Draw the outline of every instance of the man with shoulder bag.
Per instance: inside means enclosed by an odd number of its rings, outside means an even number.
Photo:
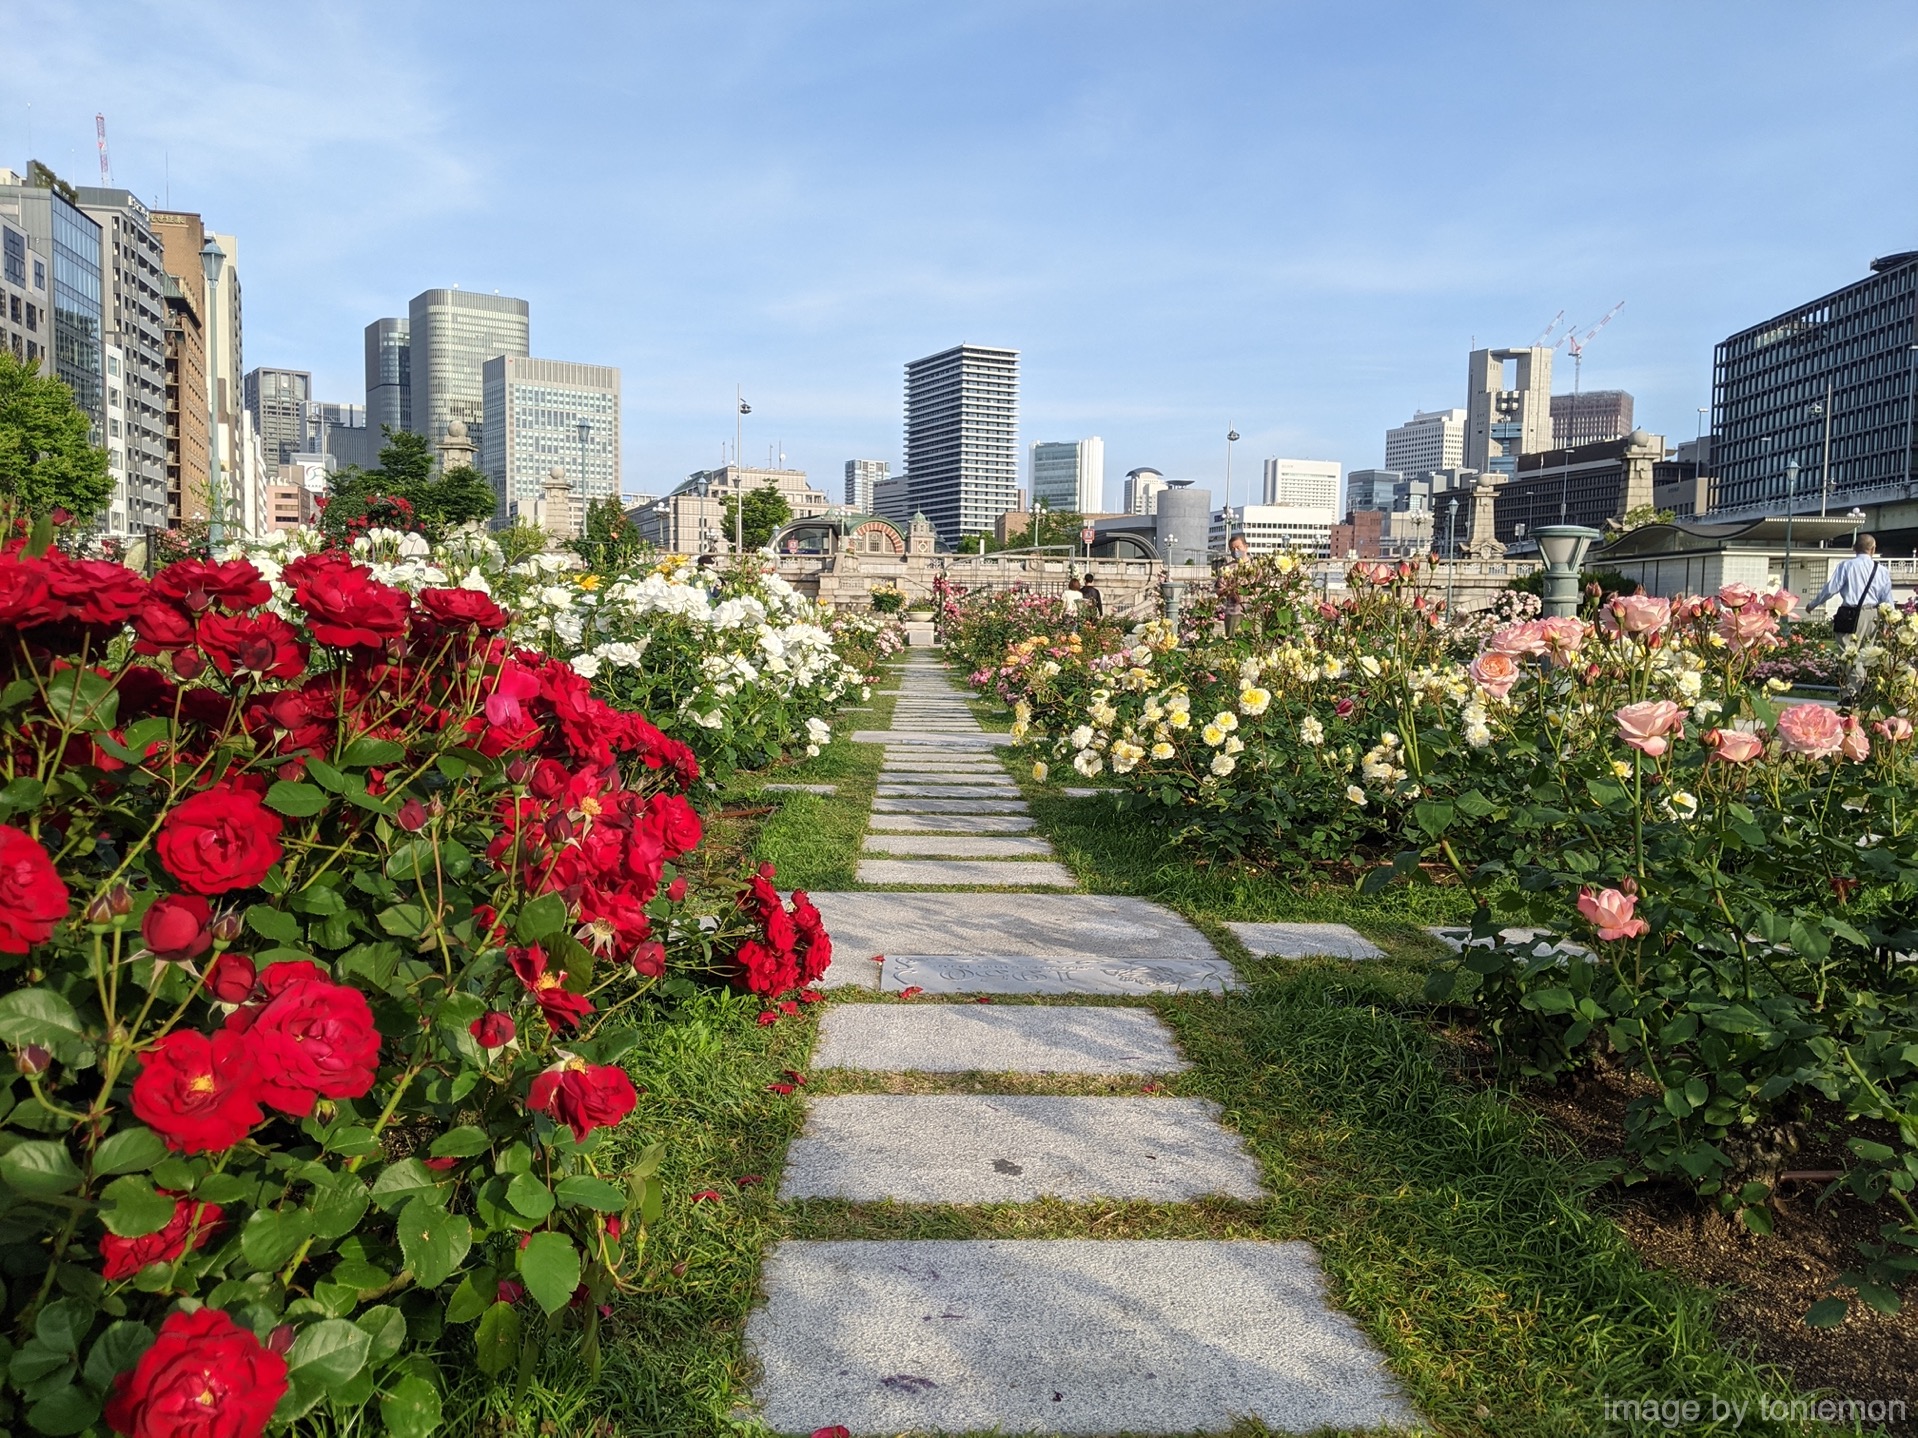
[[[1889,570],[1876,558],[1876,542],[1871,535],[1861,534],[1855,539],[1853,555],[1834,567],[1827,582],[1807,607],[1814,610],[1833,597],[1839,601],[1832,619],[1834,635],[1854,638],[1860,653],[1876,626],[1879,605],[1892,602],[1893,593]],[[1854,658],[1849,687],[1855,689],[1863,684],[1864,663]]]

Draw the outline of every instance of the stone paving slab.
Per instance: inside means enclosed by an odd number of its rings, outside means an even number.
[[[808,784],[768,783],[761,786],[762,791],[773,792],[791,792],[824,795],[836,794],[837,786],[832,784]]]
[[[832,1007],[823,1016],[811,1067],[888,1072],[1076,1073],[1101,1075],[1162,1074],[1187,1069],[1169,1029],[1148,1009],[1111,1006],[982,1006],[967,1004],[907,1005],[851,1004]]]
[[[1233,968],[1223,959],[1103,959],[1091,956],[949,955],[889,954],[884,964],[842,974],[840,981],[896,992],[915,987],[928,994],[981,994],[1142,996],[1157,993],[1221,992],[1240,986]]]
[[[1083,894],[1063,902],[1056,896],[945,893],[929,895],[829,891],[812,893],[837,950],[862,955],[893,952],[928,955],[1047,956],[1152,962],[1171,959],[1207,960],[1230,972],[1200,931],[1175,912],[1139,898]]]
[[[1526,946],[1527,952],[1537,954],[1541,941],[1554,953],[1591,958],[1593,952],[1585,946],[1554,936],[1550,930],[1534,927],[1516,926],[1499,929],[1499,936],[1507,945]],[[1460,952],[1469,944],[1475,947],[1492,947],[1489,939],[1472,939],[1470,926],[1428,926],[1425,931],[1437,938],[1454,952]]]
[[[973,814],[881,814],[871,815],[868,826],[875,831],[919,833],[970,834],[996,834],[1019,833],[1031,830],[1037,822],[1027,815]]]
[[[950,799],[909,797],[905,798],[876,798],[872,805],[872,813],[902,814],[906,813],[989,814],[1016,814],[1026,812],[1023,799],[957,798]]]
[[[1362,1331],[1327,1304],[1325,1284],[1309,1244],[1237,1240],[1081,1240],[783,1241],[768,1256],[763,1279],[767,1300],[748,1319],[745,1348],[761,1374],[754,1389],[768,1427],[785,1434],[844,1424],[858,1438],[905,1433],[1183,1434],[1231,1430],[1249,1419],[1283,1432],[1418,1427],[1420,1421]]]
[[[860,883],[880,885],[1034,887],[1075,888],[1078,880],[1060,863],[1042,860],[1012,861],[993,859],[958,858],[892,859],[860,859],[856,876]]]
[[[804,1130],[788,1148],[778,1194],[782,1200],[806,1198],[953,1204],[1123,1197],[1176,1203],[1215,1194],[1254,1201],[1265,1196],[1257,1167],[1237,1136],[1218,1123],[1219,1106],[1210,1100],[1190,1098],[937,1094],[882,1094],[824,1097],[810,1102]]]
[[[1021,837],[876,834],[865,835],[864,850],[869,853],[952,858],[1049,858],[1055,856],[1052,847],[1043,837]]]
[[[1070,798],[1088,798],[1108,794],[1114,794],[1121,791],[1106,788],[1068,786],[1061,790],[1063,795]]]
[[[906,729],[883,730],[858,730],[851,735],[852,742],[872,744],[918,743],[936,746],[959,746],[992,747],[1011,743],[1009,734],[1001,732],[981,731],[969,734],[939,733]]]
[[[1020,792],[1010,779],[1005,777],[981,777],[968,782],[944,781],[918,783],[906,782],[880,783],[875,790],[875,797],[884,798],[914,797],[939,798],[992,798],[1003,795],[1018,797]]]
[[[1385,952],[1347,925],[1331,923],[1278,923],[1228,922],[1227,926],[1255,956],[1268,957],[1301,958],[1324,956],[1352,959],[1383,958]]]
[[[882,758],[882,771],[904,769],[919,772],[952,771],[971,773],[982,773],[1003,776],[1008,772],[996,756],[987,753],[971,754],[931,755],[915,752],[888,751]]]

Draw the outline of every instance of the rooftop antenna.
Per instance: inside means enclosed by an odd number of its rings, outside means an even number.
[[[111,179],[106,122],[103,113],[96,112],[96,135],[99,160],[100,180],[102,188],[110,187]]]

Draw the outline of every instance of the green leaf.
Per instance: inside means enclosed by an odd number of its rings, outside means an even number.
[[[369,1309],[353,1320],[367,1332],[371,1340],[370,1361],[376,1363],[382,1362],[396,1355],[404,1345],[407,1337],[407,1324],[404,1316],[398,1308],[389,1304],[382,1304]]]
[[[16,1145],[0,1157],[0,1180],[16,1192],[28,1197],[46,1197],[67,1193],[79,1187],[82,1176],[64,1144],[45,1140],[27,1140]]]
[[[249,1216],[241,1231],[241,1247],[246,1260],[257,1270],[275,1270],[288,1261],[312,1232],[313,1215],[305,1209],[294,1208],[282,1210],[258,1210]]]
[[[315,1234],[318,1238],[329,1240],[340,1238],[353,1231],[366,1211],[370,1198],[366,1185],[353,1173],[340,1173],[325,1182],[316,1184],[310,1200]]]
[[[551,1232],[533,1234],[518,1255],[518,1266],[529,1292],[549,1315],[568,1305],[579,1284],[581,1275],[581,1257],[572,1241],[564,1235]]]
[[[574,1175],[561,1179],[555,1187],[555,1194],[562,1205],[584,1207],[606,1212],[619,1212],[627,1206],[626,1193],[615,1185],[603,1179],[589,1175]]]
[[[297,892],[288,899],[288,906],[294,911],[311,916],[324,918],[343,914],[346,910],[346,900],[336,889],[316,884]]]
[[[46,689],[49,711],[63,727],[81,731],[111,730],[115,726],[119,696],[113,681],[93,673],[91,669],[74,667],[60,671],[47,680]]]
[[[25,988],[0,996],[0,1040],[15,1046],[38,1043],[58,1051],[63,1048],[71,1049],[82,1037],[82,1026],[77,1014],[65,998],[47,989]]]
[[[322,761],[309,757],[305,766],[306,772],[323,788],[337,794],[344,793],[355,783],[364,784],[356,776],[351,780],[337,769]]]
[[[426,909],[420,904],[404,903],[391,906],[377,914],[377,921],[384,931],[395,936],[416,938],[424,932],[429,922]]]
[[[139,1237],[157,1232],[170,1222],[176,1210],[176,1199],[157,1193],[148,1179],[142,1176],[128,1175],[113,1180],[101,1191],[101,1220],[111,1233],[124,1238]]]
[[[149,1128],[136,1125],[110,1135],[95,1149],[91,1171],[96,1177],[122,1173],[140,1172],[148,1169],[165,1157],[167,1152],[163,1140]]]
[[[390,1164],[383,1169],[373,1184],[371,1200],[383,1210],[389,1212],[416,1197],[424,1197],[436,1203],[443,1202],[440,1187],[434,1175],[418,1157],[409,1157]]]
[[[564,899],[556,894],[545,894],[531,901],[518,914],[514,927],[515,935],[524,943],[535,943],[561,930],[567,922],[567,909]]]
[[[443,1133],[433,1140],[429,1148],[429,1156],[434,1158],[457,1157],[470,1157],[488,1151],[493,1143],[484,1130],[472,1125],[464,1125]]]
[[[487,1375],[497,1375],[513,1364],[518,1355],[521,1326],[520,1317],[512,1305],[496,1301],[487,1309],[478,1326],[475,1341],[477,1366]]]
[[[436,1288],[458,1269],[471,1247],[471,1225],[466,1217],[449,1213],[443,1208],[423,1197],[416,1197],[407,1204],[398,1217],[396,1226],[402,1253],[419,1286],[424,1289]]]
[[[334,1318],[308,1325],[300,1330],[286,1356],[289,1373],[330,1386],[344,1383],[354,1377],[366,1363],[372,1346],[371,1336],[351,1320]]]
[[[414,839],[400,845],[389,855],[384,866],[386,877],[400,881],[432,880],[436,871],[435,852],[433,844],[426,840]]]
[[[1848,1301],[1843,1297],[1831,1296],[1814,1303],[1804,1316],[1804,1323],[1815,1328],[1833,1328],[1844,1322],[1849,1310]]]
[[[341,764],[356,767],[374,767],[395,764],[405,757],[405,749],[395,742],[367,737],[363,737],[351,742],[341,757]]]
[[[42,1397],[27,1411],[27,1422],[33,1431],[56,1438],[83,1433],[99,1419],[101,1408],[100,1401],[84,1388],[68,1385]]]
[[[264,800],[266,806],[288,817],[301,818],[310,817],[323,811],[330,802],[325,791],[316,785],[299,782],[280,780],[270,786]]]
[[[96,1311],[91,1304],[72,1298],[62,1298],[54,1301],[41,1311],[35,1325],[35,1337],[47,1347],[71,1354],[76,1354],[94,1319]]]
[[[544,1182],[530,1172],[517,1174],[508,1186],[506,1196],[508,1204],[524,1217],[535,1220],[543,1219],[555,1206],[554,1195]]]
[[[1420,827],[1429,837],[1436,838],[1442,835],[1454,819],[1454,805],[1440,801],[1420,801],[1414,805],[1414,816]]]
[[[410,1374],[390,1386],[380,1398],[380,1413],[386,1432],[394,1438],[427,1438],[440,1428],[442,1420],[441,1397],[430,1381],[416,1374]]]
[[[94,1343],[83,1370],[85,1381],[97,1391],[104,1392],[117,1374],[132,1368],[154,1340],[155,1333],[144,1323],[122,1320],[111,1324]]]
[[[497,1275],[490,1266],[482,1266],[466,1272],[448,1300],[445,1316],[448,1322],[461,1324],[470,1322],[479,1317],[497,1298]]]
[[[248,907],[245,914],[247,926],[263,936],[284,943],[295,943],[301,938],[303,931],[298,919],[290,914],[263,904],[255,904]]]
[[[1876,1311],[1889,1316],[1897,1314],[1902,1306],[1901,1300],[1895,1289],[1885,1284],[1869,1281],[1858,1285],[1858,1298]]]

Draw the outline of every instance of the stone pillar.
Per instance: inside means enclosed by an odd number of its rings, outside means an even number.
[[[1505,546],[1496,538],[1496,495],[1498,485],[1504,482],[1487,473],[1480,473],[1471,494],[1472,504],[1469,537],[1462,550],[1463,556],[1478,560],[1495,560],[1505,557]]]

